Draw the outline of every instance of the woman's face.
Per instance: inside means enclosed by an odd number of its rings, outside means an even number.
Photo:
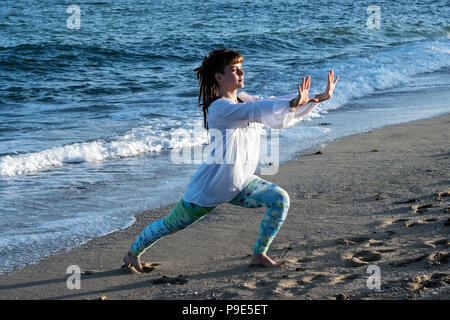
[[[232,90],[236,90],[244,87],[244,72],[242,68],[242,63],[234,64],[225,66],[224,70],[224,74],[216,73],[216,79],[219,85],[219,89],[228,91]]]

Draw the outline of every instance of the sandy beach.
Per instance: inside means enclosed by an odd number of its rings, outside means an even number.
[[[74,249],[45,258],[38,263],[0,276],[0,299],[52,299],[111,300],[144,299],[241,300],[260,299],[264,300],[417,299],[450,299],[449,245],[450,237],[450,114],[442,116],[383,128],[337,140],[324,147],[299,154],[296,159],[280,167],[278,174],[264,178],[279,185],[290,194],[291,204],[287,218],[268,253],[274,260],[283,262],[282,268],[270,269],[249,266],[250,256],[264,209],[245,209],[227,204],[221,205],[201,221],[186,229],[162,239],[141,257],[148,264],[149,273],[137,274],[122,266],[122,257],[141,230],[152,220],[166,215],[172,206],[156,209],[140,214],[129,228],[94,239]],[[79,288],[69,289],[71,273],[66,272],[70,266],[78,266],[81,272]]]

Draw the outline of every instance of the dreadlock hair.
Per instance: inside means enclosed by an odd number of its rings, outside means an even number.
[[[204,126],[208,131],[208,124],[207,119],[208,109],[212,102],[218,98],[218,84],[215,78],[215,74],[218,72],[224,75],[224,70],[225,66],[233,64],[241,63],[243,59],[242,55],[236,51],[225,49],[219,49],[210,52],[208,56],[205,56],[201,66],[194,69],[197,74],[197,78],[199,87],[198,106],[202,107],[204,119]]]

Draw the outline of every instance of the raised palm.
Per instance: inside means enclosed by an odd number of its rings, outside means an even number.
[[[334,71],[335,70],[331,69],[328,74],[328,81],[327,86],[324,92],[316,95],[315,97],[318,101],[316,102],[321,102],[329,99],[332,97],[334,90],[339,78],[339,74],[334,80]]]
[[[315,98],[311,99],[309,97],[310,79],[311,81],[309,74],[306,79],[302,76],[302,84],[298,86],[298,94],[296,98],[294,100],[294,106],[300,106],[305,104],[309,102],[317,102]]]

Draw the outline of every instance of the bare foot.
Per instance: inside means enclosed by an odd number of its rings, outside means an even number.
[[[281,264],[274,261],[270,258],[264,253],[263,254],[259,254],[253,253],[252,258],[251,256],[251,261],[250,265],[257,266],[262,266],[270,268],[279,267],[281,266]]]
[[[144,270],[140,261],[140,258],[132,255],[129,251],[128,251],[126,255],[122,258],[126,265],[127,265],[131,264],[138,272],[143,273],[144,271]]]

